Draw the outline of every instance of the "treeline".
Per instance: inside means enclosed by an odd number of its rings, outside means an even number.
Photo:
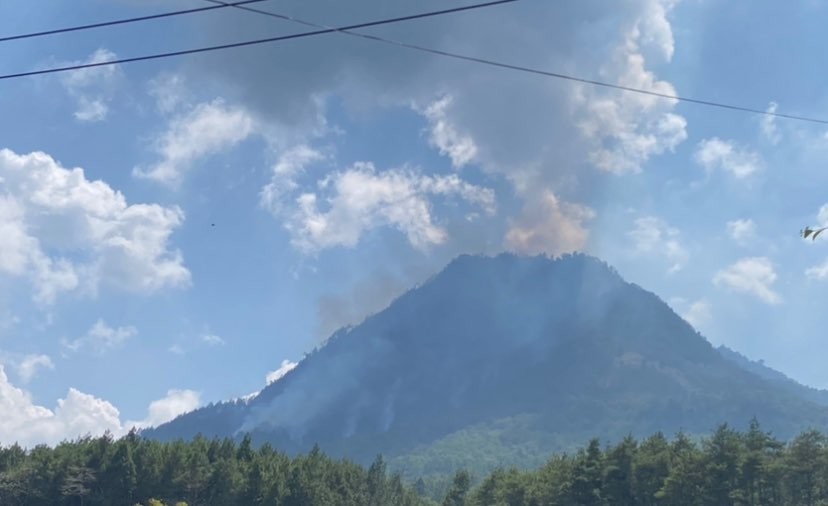
[[[232,439],[214,440],[198,437],[190,442],[159,443],[131,433],[117,441],[108,435],[97,438],[84,438],[53,447],[39,446],[27,451],[16,445],[0,448],[0,505],[51,506],[61,505],[152,506],[168,505],[251,506],[255,505],[328,506],[372,506],[390,505],[415,506],[431,504],[404,485],[399,474],[389,475],[381,456],[367,469],[347,460],[333,461],[315,447],[309,454],[291,458],[267,445],[254,449],[248,437],[237,444]]]
[[[497,470],[486,477],[475,489],[459,495],[461,499],[447,504],[470,506],[582,505],[587,506],[631,505],[707,506],[750,505],[828,506],[828,447],[825,436],[814,430],[805,431],[786,444],[775,439],[753,420],[747,432],[739,432],[726,425],[720,426],[712,435],[697,442],[681,433],[671,440],[658,433],[640,442],[629,436],[614,446],[602,448],[597,438],[573,456],[556,456],[537,471]],[[453,491],[465,489],[469,477],[460,472],[455,478]]]
[[[160,443],[131,434],[117,441],[109,436],[66,442],[54,448],[39,446],[27,451],[16,445],[0,448],[0,505],[137,505],[151,506],[183,504],[190,505],[385,506],[434,505],[449,506],[666,505],[675,506],[776,505],[809,506],[828,505],[828,439],[816,430],[805,431],[786,444],[777,440],[754,420],[744,433],[722,424],[710,437],[696,441],[681,433],[670,440],[660,432],[640,442],[631,437],[604,448],[596,438],[576,454],[555,456],[537,471],[495,470],[474,486],[472,477],[466,470],[455,473],[449,490],[434,502],[426,498],[428,487],[421,479],[408,488],[398,474],[389,474],[381,456],[368,469],[346,460],[331,460],[316,447],[307,455],[291,458],[267,445],[254,450],[249,437],[240,442],[199,437],[190,442]]]

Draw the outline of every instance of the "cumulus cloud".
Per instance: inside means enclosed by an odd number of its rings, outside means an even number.
[[[74,340],[62,340],[63,347],[69,351],[76,352],[84,349],[88,349],[94,353],[99,354],[103,354],[107,351],[121,345],[128,339],[136,335],[138,330],[132,326],[118,327],[114,328],[106,324],[105,320],[99,319],[84,336]]]
[[[659,218],[652,216],[646,216],[635,219],[634,228],[627,234],[633,241],[636,252],[643,254],[654,254],[665,258],[670,265],[668,272],[672,273],[681,270],[689,259],[689,254],[680,242],[680,231],[669,225]]]
[[[41,354],[31,354],[23,357],[16,366],[17,373],[20,379],[24,383],[28,383],[36,376],[40,369],[47,369],[54,370],[54,364],[49,356]]]
[[[679,314],[690,324],[695,328],[699,328],[712,321],[712,304],[704,298],[691,302],[680,298],[670,301],[674,304],[680,307]]]
[[[151,402],[148,408],[148,412],[147,417],[139,421],[129,421],[124,424],[124,429],[154,427],[170,421],[181,415],[193,411],[201,405],[200,393],[192,390],[183,390],[173,389],[168,391],[166,397]]]
[[[431,198],[435,196],[454,197],[480,207],[488,214],[495,213],[495,196],[492,190],[467,183],[456,175],[430,176],[408,169],[393,169],[380,172],[371,163],[359,162],[348,169],[334,172],[318,182],[318,193],[302,193],[295,199],[291,210],[278,213],[292,237],[292,244],[304,252],[311,253],[337,246],[354,247],[364,233],[379,227],[391,226],[405,234],[412,246],[421,250],[444,242],[448,236],[446,230],[433,222]],[[277,191],[266,189],[263,193],[264,202],[272,211],[277,210],[269,200]]]
[[[810,267],[806,269],[805,274],[808,278],[822,281],[828,279],[828,258],[823,263]]]
[[[709,173],[715,170],[724,170],[739,179],[745,178],[758,171],[761,166],[761,160],[757,153],[738,147],[732,142],[713,137],[700,142],[695,155],[696,161]]]
[[[279,368],[273,371],[267,373],[266,378],[266,384],[270,384],[280,379],[299,364],[291,361],[286,359],[287,360],[283,360]]]
[[[533,255],[542,253],[557,255],[583,249],[586,244],[589,234],[584,224],[595,216],[594,211],[585,206],[560,201],[551,191],[546,191],[539,198],[531,200],[518,218],[512,222],[505,238],[506,247],[513,251]]]
[[[165,132],[155,139],[155,149],[161,158],[159,162],[147,168],[136,167],[132,173],[137,177],[144,178],[172,186],[177,186],[182,181],[185,172],[189,170],[195,162],[202,158],[233,147],[249,137],[254,131],[256,123],[252,116],[243,108],[227,105],[221,98],[210,102],[199,104],[190,110],[172,118]]]
[[[477,155],[478,149],[474,141],[470,136],[459,133],[456,127],[450,121],[447,114],[447,110],[451,105],[453,98],[447,95],[431,103],[422,113],[429,121],[429,143],[438,149],[441,154],[449,156],[455,168],[460,168],[473,161]]]
[[[752,219],[738,219],[736,220],[728,221],[726,225],[729,237],[739,244],[744,244],[756,237],[756,226]]]
[[[0,445],[7,445],[15,442],[30,447],[39,444],[56,444],[62,441],[86,435],[98,436],[108,431],[117,436],[123,435],[134,426],[141,428],[166,422],[178,415],[196,408],[200,402],[198,393],[188,390],[170,390],[166,397],[150,404],[147,417],[139,422],[121,422],[119,410],[109,402],[71,388],[63,399],[59,399],[56,406],[52,409],[35,404],[30,393],[12,384],[9,380],[2,365],[0,365],[0,411],[3,415],[0,419]]]
[[[116,84],[122,73],[118,66],[111,65],[81,69],[63,74],[62,82],[67,92],[75,99],[77,108],[74,115],[77,120],[87,122],[97,122],[106,119],[109,111],[109,106]],[[67,62],[66,65],[97,63],[116,59],[117,55],[108,49],[99,48],[84,61]]]
[[[659,98],[647,95],[605,91],[581,85],[576,96],[580,106],[586,113],[580,124],[581,129],[594,145],[588,157],[599,169],[615,173],[640,172],[644,164],[652,157],[673,150],[687,138],[685,118],[670,111],[676,104],[675,100]],[[660,49],[664,58],[668,60],[672,57],[673,49],[672,31],[666,17],[675,2],[650,2],[645,13],[627,33],[624,42],[615,49],[613,60],[606,65],[603,74],[616,76],[616,84],[673,96],[677,94],[675,88],[668,82],[657,79],[654,73],[646,69],[646,61],[641,48],[641,42],[653,44]]]
[[[749,257],[741,259],[727,268],[716,273],[712,281],[717,285],[724,285],[735,291],[749,294],[768,304],[779,304],[782,300],[779,294],[774,291],[772,286],[778,278],[772,263],[767,257]]]
[[[51,304],[59,294],[86,287],[92,294],[102,285],[135,292],[151,292],[162,288],[187,286],[191,278],[180,252],[169,248],[169,236],[183,223],[184,214],[178,207],[165,207],[155,204],[128,204],[124,196],[101,180],[89,181],[81,168],[67,169],[43,152],[20,155],[4,148],[0,152],[0,231],[4,239],[0,243],[0,275],[29,278],[33,286],[34,297],[40,304]]]
[[[107,430],[118,432],[121,428],[118,410],[109,403],[74,389],[70,388],[65,398],[58,400],[55,410],[34,404],[29,393],[11,384],[2,366],[0,366],[0,411],[5,415],[0,418],[0,444],[10,444],[16,442],[29,446],[42,443],[55,444],[62,440],[88,434],[101,434]]]
[[[260,205],[275,215],[281,214],[284,208],[286,198],[299,188],[297,179],[306,169],[311,164],[325,160],[326,156],[321,152],[305,144],[301,144],[285,151],[273,167],[270,182],[262,188],[260,195]]]

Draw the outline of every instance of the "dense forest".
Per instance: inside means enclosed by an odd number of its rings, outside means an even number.
[[[828,505],[828,438],[816,430],[805,431],[784,444],[754,422],[743,433],[723,424],[710,436],[696,441],[680,432],[671,440],[659,432],[639,442],[630,437],[604,448],[596,438],[574,454],[555,455],[538,470],[499,469],[477,480],[461,469],[449,481],[449,486],[435,499],[435,489],[420,479],[405,485],[399,474],[389,474],[381,456],[367,469],[346,460],[332,460],[317,448],[307,454],[291,458],[267,445],[255,449],[248,437],[240,442],[197,437],[192,441],[163,443],[146,439],[132,433],[116,441],[109,435],[66,442],[54,448],[39,446],[27,451],[16,445],[0,448],[0,505],[212,505],[380,506],[387,505],[496,506],[564,505],[786,505],[807,506]]]

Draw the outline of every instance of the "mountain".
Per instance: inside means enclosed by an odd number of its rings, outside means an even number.
[[[143,433],[147,437],[166,440],[196,435],[238,437],[248,431],[256,442],[268,442],[289,453],[307,451],[316,442],[327,453],[369,463],[378,452],[390,458],[391,464],[410,476],[447,472],[463,466],[483,471],[499,465],[537,465],[555,451],[579,446],[593,435],[611,441],[627,434],[646,435],[656,431],[704,434],[724,422],[743,427],[755,416],[778,437],[788,437],[808,427],[828,427],[828,410],[797,390],[750,369],[715,348],[655,295],[622,279],[609,265],[586,255],[570,255],[554,259],[503,254],[496,257],[461,256],[421,286],[411,290],[357,326],[339,330],[284,377],[249,400],[210,405]]]
[[[756,361],[751,360],[745,356],[721,344],[717,349],[722,356],[745,370],[753,373],[773,383],[779,387],[799,397],[823,406],[828,406],[828,390],[818,389],[801,384],[790,378],[781,372],[766,366],[762,360]]]

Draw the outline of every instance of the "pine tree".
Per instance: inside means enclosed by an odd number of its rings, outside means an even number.
[[[442,506],[465,506],[467,502],[466,498],[471,487],[471,476],[467,471],[461,470],[456,473],[451,486],[447,494],[442,503]]]

